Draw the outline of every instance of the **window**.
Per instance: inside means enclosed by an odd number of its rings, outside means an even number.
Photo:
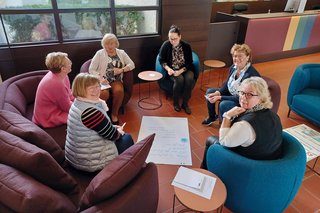
[[[65,42],[69,41],[95,39],[101,39],[105,33],[113,32],[119,37],[133,36],[154,35],[159,33],[159,21],[160,7],[159,0],[58,0],[26,0],[22,1],[0,0],[3,2],[0,6],[1,25],[0,32],[0,45],[2,46],[8,43],[15,45],[39,43]]]

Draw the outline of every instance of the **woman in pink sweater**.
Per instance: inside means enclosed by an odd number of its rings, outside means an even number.
[[[55,127],[67,123],[67,119],[69,110],[73,102],[74,98],[71,91],[70,86],[70,82],[67,74],[71,72],[71,67],[72,63],[67,54],[60,52],[51,52],[46,57],[45,64],[50,71],[46,74],[40,82],[38,86],[36,94],[34,110],[34,114],[32,119],[34,123],[44,128]]]

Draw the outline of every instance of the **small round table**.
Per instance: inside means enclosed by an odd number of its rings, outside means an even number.
[[[203,91],[207,91],[204,89],[208,87],[204,86],[210,83],[210,74],[209,72],[208,83],[204,84],[203,83],[203,79],[205,68],[206,67],[208,67],[214,69],[222,68],[226,66],[226,65],[223,61],[217,60],[205,60],[204,63],[203,70],[201,78],[201,84],[200,89]],[[222,78],[220,74],[220,72],[219,71],[218,86],[220,86],[220,79]]]
[[[141,81],[139,84],[139,95],[138,106],[143,109],[150,110],[154,110],[159,108],[162,106],[162,102],[161,98],[160,89],[158,90],[159,94],[158,98],[155,97],[150,95],[150,83],[154,81],[156,81],[162,78],[162,74],[158,72],[154,71],[143,71],[138,74],[139,79],[143,80],[148,82],[148,96],[144,97],[141,97],[141,87],[140,89]]]
[[[174,186],[173,212],[174,213],[175,203],[175,198],[177,198],[180,202],[183,205],[187,208],[180,211],[178,212],[183,212],[193,210],[191,211],[204,212],[216,210],[221,213],[227,196],[227,193],[226,188],[224,184],[219,177],[218,177],[214,174],[206,170],[198,168],[192,168],[195,170],[202,173],[216,178],[215,186],[214,186],[211,198],[209,199],[200,196],[193,193],[180,188]]]

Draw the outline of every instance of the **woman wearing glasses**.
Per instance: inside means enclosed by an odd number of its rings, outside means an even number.
[[[189,100],[191,97],[192,90],[195,84],[195,80],[193,63],[191,46],[186,42],[181,39],[181,32],[179,28],[173,24],[170,28],[168,35],[168,40],[163,43],[160,49],[159,54],[159,61],[162,66],[167,72],[165,78],[173,82],[173,104],[175,111],[180,112],[182,107],[187,114],[191,114],[191,111],[188,105]],[[182,98],[182,104],[180,108],[179,99]]]
[[[231,49],[231,53],[233,60],[233,64],[230,68],[227,80],[224,82],[221,88],[209,88],[206,92],[206,100],[208,112],[209,116],[204,120],[203,120],[202,124],[207,126],[211,125],[214,121],[218,119],[218,116],[215,111],[215,104],[220,100],[219,109],[221,115],[228,110],[235,106],[239,106],[238,89],[242,81],[247,78],[254,76],[260,76],[257,70],[251,65],[252,57],[251,50],[249,46],[245,44],[235,44]]]
[[[240,107],[237,106],[224,113],[222,123],[219,132],[219,138],[215,136],[211,136],[207,139],[206,144],[203,161],[201,167],[205,169],[207,168],[206,159],[206,154],[208,149],[212,144],[219,143],[224,146],[228,147],[235,152],[248,158],[259,160],[270,160],[279,158],[281,154],[282,135],[282,126],[278,115],[271,110],[273,103],[272,103],[267,83],[261,77],[252,77],[243,81],[239,89],[239,97]]]

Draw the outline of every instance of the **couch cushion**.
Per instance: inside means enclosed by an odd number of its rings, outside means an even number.
[[[47,185],[56,190],[58,190],[70,196],[73,200],[77,200],[77,198],[79,191],[77,184],[73,178],[63,170],[61,166],[57,163],[49,153],[33,145],[18,137],[4,131],[0,129],[0,163],[5,164],[12,167],[17,169],[25,173],[46,185]]]
[[[51,154],[54,159],[60,164],[62,164],[64,160],[64,152],[54,139],[43,130],[39,127],[29,120],[18,114],[4,110],[0,110],[0,129],[10,133],[23,139],[28,142],[33,144]]]
[[[81,199],[80,204],[80,210],[85,209],[102,201],[107,199],[115,194],[123,188],[138,174],[145,163],[147,157],[153,141],[156,134],[152,134],[129,148],[110,162],[91,182],[87,188]]]
[[[49,187],[42,184],[31,177],[13,168],[6,165],[0,164],[0,171],[1,169],[0,178],[0,199],[2,204],[13,211],[22,213],[27,212],[42,212],[47,212],[45,213],[54,212],[76,212],[76,208],[74,204],[69,200],[67,196],[54,190]]]

